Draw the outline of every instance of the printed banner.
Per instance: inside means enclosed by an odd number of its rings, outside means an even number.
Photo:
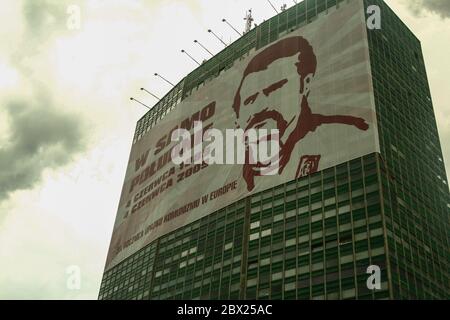
[[[362,1],[355,1],[322,15],[313,22],[293,32],[288,33],[278,40],[238,61],[230,68],[192,93],[133,146],[120,201],[106,266],[109,269],[162,235],[195,221],[244,197],[373,152],[379,152],[379,146],[368,48],[366,24]],[[171,150],[179,143],[171,141],[172,133],[177,129],[187,129],[194,135],[194,121],[201,121],[204,132],[209,129],[217,129],[224,133],[228,129],[278,129],[280,145],[278,172],[274,175],[261,175],[264,168],[259,164],[205,164],[175,165],[171,158]],[[230,153],[230,141],[224,141],[223,157]],[[203,148],[212,143],[203,141]]]

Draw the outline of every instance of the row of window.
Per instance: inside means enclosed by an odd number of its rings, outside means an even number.
[[[380,145],[383,157],[382,180],[385,218],[388,240],[389,259],[391,264],[393,293],[395,298],[425,298],[448,297],[449,290],[448,213],[443,204],[449,193],[442,187],[443,183],[436,181],[435,177],[442,174],[444,168],[442,162],[438,160],[441,154],[434,114],[419,42],[414,36],[382,1],[372,0],[373,4],[381,5],[384,15],[384,26],[381,32],[368,32],[372,72],[380,136]]]

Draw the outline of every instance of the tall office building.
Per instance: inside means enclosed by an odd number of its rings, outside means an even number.
[[[99,296],[100,299],[445,299],[449,297],[449,226],[450,196],[420,42],[382,0],[305,0],[256,27],[188,75],[138,122]],[[177,128],[193,129],[193,120],[202,120],[205,128],[227,129],[271,126],[280,129],[281,146],[279,175],[262,175],[262,167],[247,165],[192,164],[177,166],[170,161],[172,132]],[[377,5],[381,11],[381,29],[367,28],[367,7]],[[380,288],[368,289],[368,266],[377,266],[381,269]]]

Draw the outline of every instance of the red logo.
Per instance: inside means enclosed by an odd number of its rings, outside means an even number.
[[[319,163],[321,156],[319,155],[314,156],[308,155],[301,157],[299,165],[297,170],[296,177],[297,178],[303,177],[309,175],[318,171]]]

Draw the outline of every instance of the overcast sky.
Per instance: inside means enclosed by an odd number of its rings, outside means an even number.
[[[176,83],[197,66],[179,51],[184,49],[199,60],[208,56],[192,42],[196,38],[215,53],[222,49],[221,44],[205,31],[210,27],[228,43],[238,36],[220,20],[225,17],[236,27],[243,30],[245,10],[252,7],[257,24],[275,13],[265,1],[257,0],[45,0],[0,0],[0,120],[0,299],[20,298],[47,299],[96,299],[99,288],[136,122],[146,111],[128,99],[133,96],[151,105],[155,103],[153,98],[140,92],[142,85],[162,97],[170,88],[152,75],[157,71]],[[444,156],[450,173],[450,102],[448,72],[450,68],[450,0],[388,0],[391,6],[422,42]],[[81,29],[73,30],[67,29],[67,9],[73,3],[81,8]],[[79,290],[68,290],[66,269],[74,265],[81,269],[82,282]],[[293,1],[272,0],[279,8],[284,2],[291,6]]]

